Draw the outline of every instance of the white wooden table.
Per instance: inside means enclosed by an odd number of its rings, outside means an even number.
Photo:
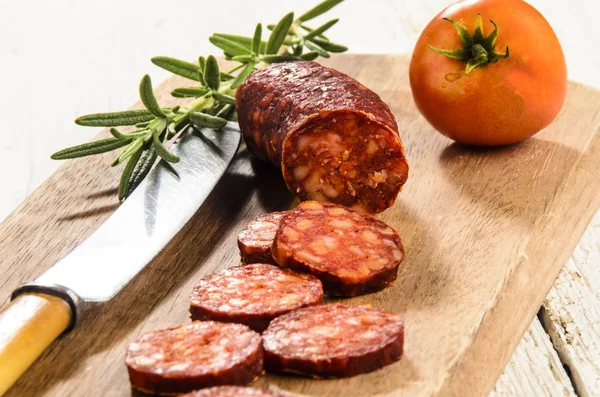
[[[249,35],[257,21],[272,23],[289,10],[304,11],[317,1],[265,0],[234,0],[224,1],[191,0],[168,2],[155,0],[135,1],[104,0],[100,1],[55,0],[35,2],[0,2],[0,61],[0,113],[2,120],[0,131],[0,221],[61,164],[48,159],[51,153],[61,148],[89,140],[98,130],[75,126],[72,121],[77,115],[101,111],[113,111],[125,109],[137,100],[137,85],[143,73],[151,73],[156,84],[169,75],[148,61],[154,55],[166,55],[192,60],[201,54],[217,53],[206,38],[215,31]],[[549,295],[541,311],[540,320],[535,319],[491,395],[498,396],[574,396],[600,396],[600,212],[591,224]],[[448,4],[449,0],[348,0],[330,14],[342,18],[330,35],[337,41],[348,45],[352,52],[409,54],[421,30],[430,19]],[[600,27],[596,20],[600,7],[598,0],[531,0],[555,28],[566,54],[570,78],[600,89]]]

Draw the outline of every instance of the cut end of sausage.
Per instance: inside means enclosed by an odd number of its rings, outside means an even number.
[[[265,214],[257,218],[247,225],[238,236],[238,246],[243,263],[248,264],[258,263],[275,264],[271,254],[271,246],[281,219],[285,212],[274,212]]]
[[[272,247],[273,258],[281,266],[312,274],[321,280],[326,294],[337,296],[354,296],[365,293],[381,290],[396,279],[398,268],[404,257],[404,250],[400,238],[394,229],[371,216],[362,214],[345,207],[329,203],[321,203],[314,201],[306,201],[285,215],[281,222]]]
[[[361,112],[342,110],[336,111],[323,111],[309,118],[288,134],[283,144],[282,157],[282,170],[287,186],[301,201],[312,200],[335,203],[366,213],[379,213],[391,206],[408,177],[408,164],[404,156],[403,147],[397,132]]]
[[[300,309],[277,318],[270,325],[263,335],[263,346],[265,354],[265,369],[271,372],[286,372],[313,377],[347,377],[374,371],[399,360],[403,352],[404,328],[402,319],[396,314],[366,307],[356,307],[339,304],[327,304]]]
[[[263,353],[261,345],[261,336],[256,332],[241,324],[228,324],[211,321],[205,321],[147,333],[128,346],[125,362],[127,366],[132,387],[146,393],[165,395],[188,392],[203,388],[224,385],[247,385],[262,373],[263,365]]]

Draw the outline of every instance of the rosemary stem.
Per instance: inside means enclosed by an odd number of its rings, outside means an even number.
[[[320,3],[294,20],[294,12],[287,13],[277,24],[266,26],[272,32],[264,42],[262,24],[257,25],[252,37],[222,34],[214,34],[209,40],[222,50],[226,56],[239,63],[231,67],[225,74],[221,72],[217,60],[213,55],[199,57],[197,64],[168,57],[154,57],[151,62],[162,68],[196,82],[196,86],[177,88],[171,93],[178,98],[196,97],[185,106],[161,107],[154,93],[149,75],[144,76],[139,85],[140,98],[146,109],[94,114],[80,117],[75,122],[80,125],[112,127],[110,131],[113,137],[65,149],[52,155],[52,159],[66,159],[99,154],[126,147],[112,165],[128,160],[119,187],[119,200],[124,199],[143,180],[159,157],[170,162],[176,162],[180,160],[164,146],[165,142],[175,138],[188,124],[198,128],[221,129],[228,120],[235,120],[235,103],[236,89],[253,70],[267,67],[272,63],[303,59],[312,60],[319,56],[329,57],[329,52],[344,52],[346,47],[332,43],[322,34],[338,21],[333,19],[315,30],[303,24],[322,14],[344,0],[321,0]],[[124,127],[135,126],[137,130],[123,133],[113,127]],[[312,52],[303,54],[305,48]]]
[[[244,67],[246,65],[242,63],[240,63],[240,64],[228,70],[227,73],[230,74]]]
[[[177,128],[188,121],[189,115],[191,112],[200,110],[205,109],[210,107],[214,104],[215,100],[211,97],[201,97],[196,99],[187,105],[181,108],[183,112],[179,114],[173,119],[173,123],[175,124],[175,128]],[[221,94],[228,95],[235,97],[236,90],[231,88],[231,82],[223,82],[217,92]]]

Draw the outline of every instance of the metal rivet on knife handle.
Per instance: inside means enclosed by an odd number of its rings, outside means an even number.
[[[14,290],[11,296],[11,300],[15,299],[19,296],[26,293],[39,293],[54,296],[63,299],[69,306],[71,310],[70,323],[64,332],[69,332],[75,327],[84,309],[84,303],[77,294],[68,288],[57,284],[45,284],[34,282],[27,283],[20,286]]]

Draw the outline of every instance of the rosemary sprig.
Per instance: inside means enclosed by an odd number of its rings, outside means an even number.
[[[171,140],[186,127],[219,129],[224,127],[229,120],[235,120],[235,96],[237,87],[255,70],[272,63],[303,60],[311,60],[347,50],[345,46],[331,42],[324,34],[337,23],[339,19],[333,19],[315,28],[308,27],[305,23],[325,13],[344,0],[325,0],[299,17],[294,19],[294,13],[288,13],[276,24],[266,26],[272,32],[263,40],[263,26],[259,22],[251,37],[220,33],[213,34],[208,40],[222,51],[225,58],[237,64],[226,71],[221,71],[216,58],[212,55],[199,57],[197,64],[165,56],[153,57],[152,63],[175,74],[196,82],[195,86],[175,88],[171,94],[177,98],[195,98],[190,104],[169,108],[161,107],[154,94],[150,77],[145,74],[139,85],[140,98],[145,109],[93,114],[79,117],[75,121],[79,126],[110,127],[112,137],[71,147],[55,153],[50,158],[61,160],[94,155],[124,148],[110,165],[114,166],[126,162],[119,185],[118,194],[119,200],[125,199],[145,178],[159,157],[166,161],[174,163],[181,160],[165,146],[165,142]],[[136,130],[123,133],[114,127],[135,126]]]

